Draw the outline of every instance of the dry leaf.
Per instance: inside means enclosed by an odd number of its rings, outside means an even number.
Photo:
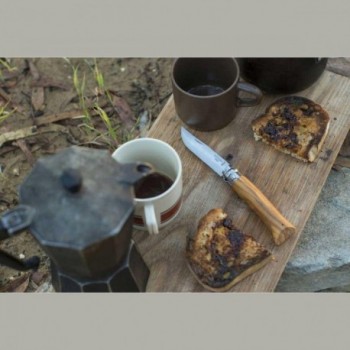
[[[118,114],[120,118],[127,128],[130,128],[134,126],[135,122],[135,118],[134,114],[125,99],[121,97],[116,95],[112,95],[112,98],[113,106],[115,110]]]
[[[31,74],[32,75],[34,80],[38,80],[40,77],[39,71],[38,70],[34,64],[34,63],[32,60],[28,60],[28,63]]]
[[[0,291],[1,292],[25,292],[28,287],[30,278],[30,273],[27,273],[12,281],[11,281],[3,287]]]
[[[31,279],[35,284],[39,286],[42,281],[47,277],[47,274],[42,272],[36,271],[31,274]]]
[[[53,79],[49,77],[42,77],[37,80],[32,82],[31,85],[31,87],[48,87],[59,88],[65,90],[70,90],[70,86],[67,84],[63,82],[56,81]]]
[[[44,94],[44,88],[39,86],[40,87],[35,87],[32,89],[31,102],[32,105],[35,111],[42,111],[44,108],[45,97]],[[33,61],[28,59],[28,63],[31,74],[33,77],[34,81],[38,81],[40,78],[40,74]]]
[[[42,111],[44,108],[45,97],[44,94],[44,88],[42,87],[36,87],[38,88],[33,88],[32,91],[31,102],[33,107],[35,111]]]
[[[24,108],[16,103],[17,102],[12,101],[11,96],[6,93],[1,87],[0,89],[0,95],[1,99],[2,99],[11,106],[15,109],[20,112],[23,112],[24,110]]]

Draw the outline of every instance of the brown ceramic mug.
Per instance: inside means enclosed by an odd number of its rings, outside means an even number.
[[[211,131],[223,128],[232,121],[237,111],[237,107],[253,106],[260,102],[262,95],[261,89],[251,84],[243,82],[239,82],[240,72],[238,62],[233,58],[179,58],[175,60],[172,71],[172,84],[175,107],[178,116],[185,124],[194,129],[201,131]],[[241,90],[254,96],[251,98],[241,98],[239,95]]]

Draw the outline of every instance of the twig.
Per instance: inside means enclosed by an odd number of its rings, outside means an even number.
[[[16,87],[17,81],[13,80],[6,80],[8,81],[4,80],[6,81],[0,81],[0,87],[5,88],[13,88],[15,85]]]
[[[11,99],[9,95],[1,88],[0,89],[0,96],[7,102],[9,102]]]
[[[5,154],[10,152],[18,148],[14,146],[8,146],[3,148],[0,151],[0,156],[5,155]]]
[[[89,141],[77,144],[80,146],[83,146],[92,145],[100,147],[106,147],[106,144],[100,143],[96,141],[92,140],[93,141]]]
[[[5,142],[12,141],[13,141],[31,136],[33,136],[44,133],[53,132],[61,132],[68,133],[67,128],[61,125],[55,124],[50,124],[52,125],[40,127],[39,129],[37,126],[32,126],[20,129],[15,131],[11,131],[0,135],[0,148]]]
[[[64,112],[62,113],[43,116],[35,118],[35,125],[39,126],[41,125],[53,123],[62,120],[66,119],[79,118],[84,118],[84,116],[81,110],[74,110],[72,111]]]
[[[22,70],[15,70],[11,72],[7,71],[6,71],[2,73],[3,77],[2,75],[3,80],[7,80],[16,78],[20,75],[21,75],[24,69]]]
[[[25,140],[21,139],[19,140],[17,140],[16,143],[20,149],[21,149],[25,156],[28,162],[31,166],[33,166],[35,162],[35,159],[27,144]]]

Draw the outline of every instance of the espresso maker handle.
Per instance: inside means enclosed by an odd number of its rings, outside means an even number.
[[[22,271],[35,270],[39,267],[40,262],[40,258],[37,256],[33,256],[27,259],[23,260],[19,259],[12,255],[2,250],[0,250],[0,265],[3,265],[16,270],[18,271]]]
[[[29,227],[33,219],[35,213],[34,209],[28,206],[24,205],[20,205],[7,211],[1,215],[0,220],[0,241],[10,237],[19,232]],[[26,271],[30,269],[36,270],[40,263],[40,258],[37,256],[33,256],[25,260],[21,260],[6,252],[0,249],[0,264],[14,269],[20,271]]]
[[[33,219],[35,213],[34,209],[28,206],[24,205],[20,205],[16,207],[7,211],[1,215],[0,220],[0,240],[6,239],[19,232],[29,227]]]

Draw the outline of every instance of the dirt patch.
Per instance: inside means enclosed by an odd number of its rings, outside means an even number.
[[[30,171],[38,158],[58,151],[73,144],[112,151],[121,143],[146,133],[160,112],[171,93],[170,72],[173,60],[168,58],[106,58],[96,59],[92,58],[80,59],[49,58],[27,59],[23,58],[9,59],[2,58],[0,64],[0,139],[13,131],[25,133],[24,129],[29,130],[40,121],[45,123],[37,127],[34,136],[26,137],[18,141],[16,137],[0,144],[0,214],[18,204],[18,187]],[[0,248],[18,258],[27,258],[37,254],[42,260],[37,274],[16,271],[0,265],[0,290],[5,291],[35,292],[50,281],[49,260],[30,233],[25,232],[0,242]],[[62,112],[75,111],[78,118],[62,118]],[[85,111],[88,116],[82,117]]]

